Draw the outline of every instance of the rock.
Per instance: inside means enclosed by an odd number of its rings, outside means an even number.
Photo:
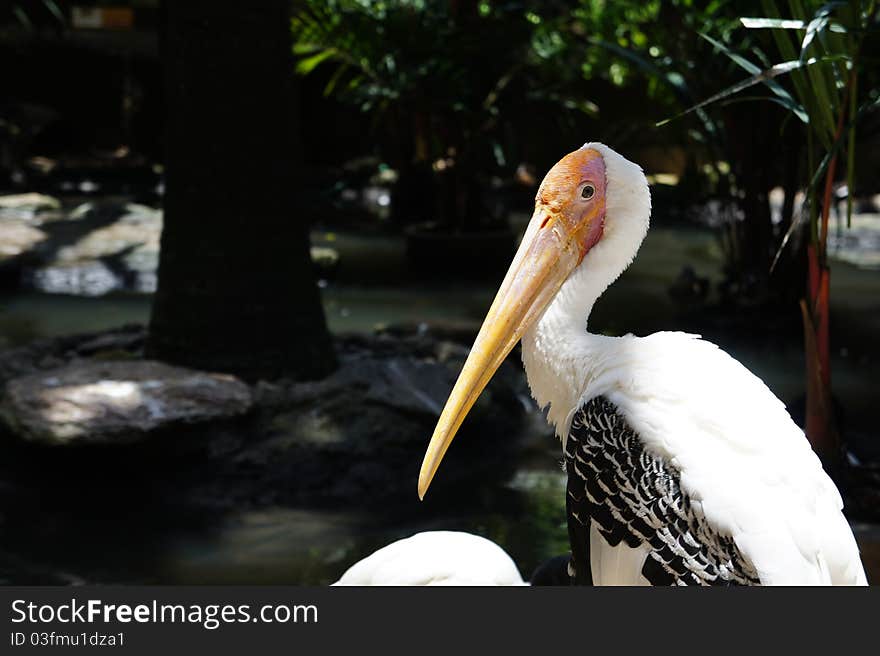
[[[114,199],[83,203],[69,211],[60,212],[55,199],[34,194],[24,194],[19,196],[0,197],[0,233],[4,234],[0,248],[0,261],[27,253],[33,254],[21,277],[25,284],[47,293],[99,296],[119,290],[127,290],[143,293],[155,293],[163,219],[163,210],[140,204]],[[325,247],[312,247],[311,256],[317,272],[323,278],[332,278],[339,265],[339,254],[337,250]],[[59,222],[40,231],[34,227],[51,221]],[[52,207],[51,211],[34,208]],[[2,204],[7,198],[8,209]],[[41,249],[33,249],[42,242]]]
[[[203,497],[233,501],[241,493],[248,499],[260,498],[275,504],[319,504],[356,502],[360,506],[415,510],[419,503],[413,491],[426,444],[468,351],[463,347],[417,335],[401,337],[359,335],[344,338],[339,345],[340,361],[338,370],[322,381],[260,383],[256,389],[256,402],[261,410],[255,438],[249,439],[233,452],[225,451],[223,461],[210,464],[210,472],[219,478],[210,484]],[[522,443],[525,409],[520,399],[526,387],[521,369],[504,363],[464,423],[443,467],[444,484],[431,492],[432,503],[449,503],[472,492],[481,482],[503,480],[510,472]]]
[[[58,213],[61,208],[61,204],[56,198],[38,193],[26,193],[0,196],[0,223],[10,219],[38,223],[47,217]]]
[[[180,424],[196,424],[239,416],[250,410],[253,402],[249,387],[232,376],[195,371],[146,360],[142,361],[76,361],[58,369],[13,379],[7,383],[0,409],[0,417],[13,433],[28,441],[52,445],[83,444],[116,444],[142,441],[155,431]]]
[[[2,220],[0,224],[0,230],[2,230],[2,242],[0,242],[0,263],[7,259],[21,256],[31,250],[38,244],[47,238],[46,233],[20,220]]]
[[[378,329],[381,335],[386,335],[394,337],[425,336],[462,345],[470,345],[474,342],[481,324],[479,320],[463,320],[436,319],[416,324],[404,322],[387,325],[380,325]]]
[[[88,262],[46,266],[29,272],[23,278],[28,284],[43,292],[51,294],[69,294],[93,297],[101,296],[124,287],[124,278],[103,262],[99,261]]]
[[[264,380],[250,388],[231,377],[208,374],[141,360],[145,334],[142,326],[131,326],[101,333],[59,337],[0,353],[0,388],[6,387],[0,403],[0,428],[18,438],[6,440],[11,448],[0,461],[0,482],[6,470],[22,480],[17,485],[40,486],[38,474],[54,486],[67,471],[79,490],[84,471],[94,471],[95,489],[103,491],[109,472],[131,489],[149,490],[150,498],[222,512],[234,508],[325,506],[338,503],[402,514],[464,503],[487,483],[507,480],[535,430],[527,386],[519,364],[504,363],[472,409],[444,463],[441,485],[432,490],[428,504],[420,504],[414,491],[421,458],[441,409],[469,350],[420,332],[407,335],[352,335],[337,339],[340,367],[322,381]],[[31,443],[93,445],[93,449],[29,449]],[[138,442],[125,449],[106,448],[113,444]]]
[[[57,254],[57,264],[95,260],[118,255],[122,253],[130,254],[139,249],[158,254],[160,237],[162,229],[162,211],[134,203],[128,203],[123,207],[124,213],[114,222],[90,232],[74,244],[60,248]]]
[[[20,219],[0,219],[0,289],[10,288],[15,289],[20,285],[23,276],[22,272],[28,264],[39,260],[39,251],[48,238],[47,234],[27,221]]]
[[[69,217],[76,225],[77,234],[70,234],[59,242],[52,258],[32,270],[26,278],[30,285],[48,293],[65,293],[98,296],[120,289],[127,289],[147,293],[155,292],[160,240],[163,223],[161,210],[133,203],[106,202],[102,204],[86,203],[69,213]]]
[[[446,367],[435,363],[417,360],[411,357],[392,357],[388,358],[345,358],[337,371],[325,380],[294,384],[279,398],[284,402],[298,405],[345,393],[351,395],[355,394],[365,402],[386,406],[397,411],[438,417],[452,384],[452,372]],[[268,396],[270,388],[263,386]]]
[[[95,333],[86,333],[36,340],[24,346],[4,350],[0,350],[0,391],[8,381],[28,375],[62,367],[74,360],[84,357],[99,358],[105,360],[137,358],[141,356],[146,338],[146,328],[139,324],[129,324]]]
[[[101,357],[105,354],[110,354],[118,357],[118,353],[135,352],[143,348],[146,337],[146,333],[142,326],[134,326],[126,327],[110,332],[105,332],[86,339],[76,345],[76,353],[81,356],[88,356]]]

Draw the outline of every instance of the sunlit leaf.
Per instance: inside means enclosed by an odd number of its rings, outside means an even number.
[[[827,16],[821,16],[812,20],[809,24],[801,46],[801,59],[805,58],[808,49],[813,40],[820,31],[824,29],[828,22]]]
[[[792,20],[768,18],[761,18],[743,17],[739,19],[743,26],[750,29],[763,29],[767,28],[776,29],[806,29],[805,22],[798,20]]]
[[[333,57],[337,54],[335,49],[329,48],[297,62],[295,69],[298,74],[303,75],[307,75],[323,62]]]
[[[294,55],[299,56],[303,56],[312,54],[316,52],[324,50],[326,47],[320,44],[304,42],[298,42],[293,45],[292,50]]]

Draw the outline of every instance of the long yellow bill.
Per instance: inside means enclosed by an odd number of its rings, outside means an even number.
[[[542,314],[572,270],[579,264],[583,256],[582,247],[584,231],[590,232],[589,220],[578,225],[569,225],[566,215],[544,209],[539,205],[532,218],[522,242],[485,319],[458,379],[446,403],[427,449],[420,472],[418,487],[419,497],[423,499],[441,461],[465,417],[499,366],[528,329]]]

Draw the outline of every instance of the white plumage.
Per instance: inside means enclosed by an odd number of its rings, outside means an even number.
[[[445,585],[472,586],[519,586],[526,585],[512,559],[500,546],[482,537],[462,532],[444,531],[432,531],[419,533],[387,545],[350,567],[334,585],[369,586],[422,586]]]
[[[842,499],[800,429],[765,384],[724,351],[694,335],[666,331],[645,337],[589,335],[584,326],[596,298],[628,267],[647,230],[650,212],[648,186],[641,169],[602,144],[585,144],[604,156],[607,181],[607,208],[604,235],[571,274],[543,315],[523,336],[523,360],[533,395],[541,407],[549,406],[548,417],[564,441],[573,415],[586,401],[601,395],[614,404],[650,451],[671,463],[681,473],[681,487],[715,530],[731,536],[744,556],[753,564],[763,584],[866,584],[865,576],[853,535],[842,513]],[[646,551],[634,554],[624,544],[612,549],[594,530],[591,541],[594,582],[608,584],[638,582]]]

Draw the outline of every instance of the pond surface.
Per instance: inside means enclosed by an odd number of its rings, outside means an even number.
[[[4,535],[0,552],[0,577],[16,582],[13,563],[25,563],[29,571],[46,570],[74,581],[188,583],[283,583],[324,584],[337,578],[351,563],[386,543],[420,530],[457,529],[483,534],[508,549],[526,578],[540,561],[568,550],[564,516],[564,476],[559,467],[559,447],[537,413],[532,418],[530,445],[516,474],[503,485],[475,491],[473,502],[446,514],[394,520],[353,507],[330,511],[305,508],[268,508],[227,514],[205,524],[155,511],[147,504],[106,515],[99,512],[53,519],[53,525],[22,526]],[[491,301],[498,280],[479,284],[447,282],[391,284],[406,266],[403,242],[399,238],[315,231],[312,242],[338,250],[341,264],[335,279],[321,284],[329,328],[336,333],[374,330],[377,326],[427,324],[475,329]],[[662,228],[652,230],[634,265],[595,307],[595,322],[604,332],[641,334],[680,326],[680,310],[667,291],[684,264],[716,283],[720,278],[721,253],[712,233],[702,229]],[[869,257],[866,266],[837,262],[834,267],[832,296],[837,345],[834,356],[835,393],[844,400],[850,430],[875,440],[876,370],[880,346],[867,336],[880,332],[880,278]],[[148,321],[150,298],[147,294],[115,293],[94,297],[48,294],[31,291],[0,297],[0,347],[20,345],[39,338]],[[712,337],[761,377],[783,400],[794,400],[803,392],[801,340],[756,339],[722,331]],[[859,531],[871,545],[876,560],[877,528],[863,525]]]

